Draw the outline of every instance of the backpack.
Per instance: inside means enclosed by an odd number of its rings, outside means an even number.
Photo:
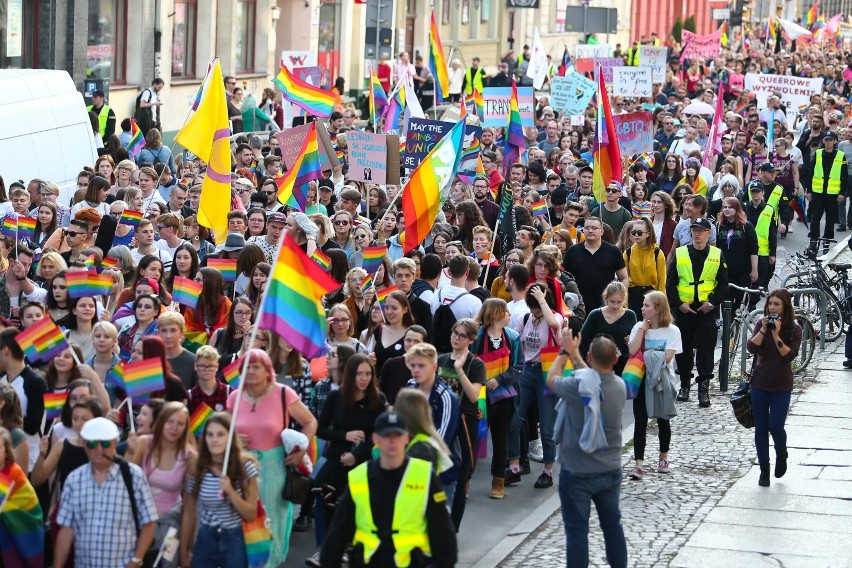
[[[432,324],[432,342],[439,353],[447,353],[452,352],[452,346],[450,342],[450,337],[451,331],[457,320],[456,315],[451,311],[451,306],[462,297],[469,294],[467,292],[460,294],[448,304],[444,304],[439,293],[439,302],[441,302],[433,317]]]
[[[142,108],[141,104],[143,95],[146,91],[150,92],[150,89],[147,88],[142,90],[135,100],[135,105],[133,117],[142,132],[144,137],[153,126],[153,112],[151,108],[152,107]],[[153,98],[153,93],[150,94]]]

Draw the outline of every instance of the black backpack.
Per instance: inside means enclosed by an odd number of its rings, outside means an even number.
[[[135,100],[135,108],[133,117],[140,129],[144,137],[150,129],[154,126],[153,121],[153,112],[151,107],[145,108],[141,108],[142,97],[146,91],[151,91],[147,88],[142,90]]]
[[[448,304],[441,303],[441,297],[439,291],[439,306],[435,312],[432,322],[432,342],[439,354],[452,352],[452,346],[450,342],[451,331],[457,320],[456,315],[451,311],[451,306],[462,297],[468,294],[468,291],[460,294]]]

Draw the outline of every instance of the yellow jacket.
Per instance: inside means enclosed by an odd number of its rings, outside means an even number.
[[[665,255],[656,247],[646,247],[642,248],[634,244],[629,249],[629,256],[627,250],[622,254],[628,271],[629,281],[629,286],[650,286],[661,292],[666,292],[666,262]]]

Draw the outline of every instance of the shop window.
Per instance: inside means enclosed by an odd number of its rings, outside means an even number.
[[[236,14],[235,21],[237,33],[236,52],[236,69],[237,73],[245,73],[254,71],[255,67],[255,43],[256,17],[256,0],[238,0],[236,7]]]
[[[195,77],[195,52],[196,46],[197,12],[196,0],[175,0],[174,13],[172,20],[172,77],[191,78]]]
[[[124,83],[126,74],[127,0],[89,0],[88,9],[88,30],[86,54],[87,65],[86,70],[87,78],[94,79],[107,79],[114,83]]]

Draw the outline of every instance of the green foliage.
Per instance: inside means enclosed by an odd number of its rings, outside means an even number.
[[[685,20],[683,24],[683,28],[694,33],[696,30],[696,20],[694,15],[689,15]]]
[[[672,35],[676,42],[681,42],[682,33],[683,26],[683,22],[679,16],[675,22],[671,31],[671,35]]]

